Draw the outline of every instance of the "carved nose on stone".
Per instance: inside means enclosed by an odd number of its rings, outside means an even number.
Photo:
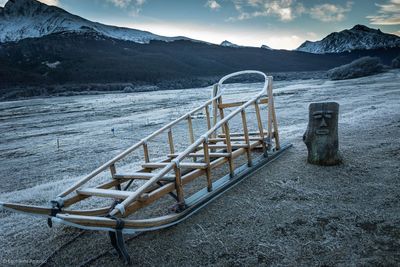
[[[327,124],[324,118],[323,117],[320,125],[320,127],[327,127]]]

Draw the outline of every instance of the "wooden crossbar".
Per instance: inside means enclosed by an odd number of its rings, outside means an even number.
[[[234,132],[229,135],[232,137],[244,136],[244,133],[242,132]],[[260,133],[259,131],[250,131],[247,133],[251,136],[258,135],[259,137]],[[221,138],[225,137],[225,134],[218,134],[218,137],[223,137]],[[268,131],[264,129],[263,133],[266,134],[268,134]]]
[[[81,195],[97,196],[102,197],[107,197],[119,199],[125,199],[132,195],[132,192],[123,191],[119,190],[102,189],[92,188],[87,188],[83,189],[77,190],[77,193]]]
[[[220,138],[210,138],[209,141],[211,143],[225,142],[226,140],[226,139],[222,137]],[[229,139],[234,142],[235,141],[246,141],[245,138],[246,137],[233,137]],[[249,137],[249,140],[252,141],[258,141],[262,140],[261,137],[256,137],[252,136],[254,137]]]
[[[229,157],[230,157],[230,153],[214,152],[213,153],[209,153],[209,157],[212,158]],[[192,153],[188,154],[188,157],[202,157],[206,156],[202,153]],[[179,156],[179,153],[175,153],[177,154],[168,154],[168,157],[173,158]]]
[[[222,109],[236,107],[244,105],[247,101],[238,101],[240,102],[223,103],[219,104],[218,107],[218,108]],[[259,104],[268,104],[268,98],[262,98],[259,100]]]
[[[232,149],[244,148],[248,148],[249,147],[248,144],[242,144],[232,143],[231,146]],[[223,144],[216,144],[214,145],[209,145],[209,148],[218,149],[227,149],[228,146]],[[258,141],[250,143],[250,147],[252,148],[256,146],[261,144],[261,141]],[[199,147],[202,148],[202,146]]]
[[[179,168],[198,169],[203,169],[207,168],[207,164],[205,163],[188,163],[184,162],[179,164]],[[168,165],[170,163],[157,162],[159,163],[148,163],[142,164],[142,167],[152,169],[162,168]]]
[[[155,173],[136,172],[132,172],[134,173],[124,174],[116,174],[114,175],[114,179],[129,179],[148,180],[155,176]],[[175,178],[176,177],[171,175],[167,175],[162,177],[161,181],[173,181]]]

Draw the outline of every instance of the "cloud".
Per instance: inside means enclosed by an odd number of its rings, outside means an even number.
[[[314,32],[307,32],[306,35],[308,38],[309,39],[314,40],[318,38],[318,35]]]
[[[205,5],[207,7],[211,9],[212,10],[217,10],[221,8],[221,5],[215,0],[208,0]]]
[[[234,6],[239,14],[237,17],[232,17],[227,20],[233,21],[236,20],[245,20],[258,17],[262,17],[275,16],[279,18],[279,20],[287,22],[291,21],[306,11],[304,7],[301,3],[296,3],[296,0],[276,0],[272,1],[268,0],[233,0]]]
[[[59,0],[37,0],[45,4],[52,6],[60,6],[60,4]],[[0,7],[4,7],[4,5],[9,1],[7,0],[0,0]]]
[[[142,6],[146,3],[147,0],[106,0],[109,2],[115,5],[116,7],[124,9],[129,9],[129,15],[134,16],[138,16],[142,10]]]
[[[39,0],[39,1],[48,5],[54,6],[58,6],[59,4],[59,0]]]
[[[267,17],[276,16],[280,21],[289,22],[304,14],[307,14],[313,18],[325,22],[335,22],[343,20],[346,16],[346,13],[350,12],[352,8],[353,2],[348,1],[345,6],[327,3],[316,5],[310,8],[306,8],[303,4],[295,0],[232,0],[234,6],[238,13],[237,17],[232,17],[228,18],[228,21],[246,20],[259,17]],[[391,0],[396,1],[400,2],[400,0]]]
[[[112,3],[113,4],[117,7],[121,8],[125,8],[133,1],[131,0],[107,0],[107,1]]]
[[[399,25],[400,23],[400,0],[390,0],[383,4],[376,4],[377,7],[379,7],[378,14],[374,15],[368,16],[367,17],[370,21],[371,24],[380,25]]]
[[[337,5],[331,4],[324,4],[316,5],[309,10],[309,13],[312,18],[319,20],[323,22],[334,22],[341,21],[345,18],[346,14],[346,13],[350,12],[352,8],[353,2],[347,2],[346,6]]]

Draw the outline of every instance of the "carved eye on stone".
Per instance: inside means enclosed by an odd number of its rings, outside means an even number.
[[[325,111],[325,114],[324,114],[326,118],[332,118],[333,111],[329,110]]]
[[[320,111],[315,111],[317,112],[313,112],[312,117],[313,115],[313,118],[317,119],[321,119],[323,117],[323,113]]]

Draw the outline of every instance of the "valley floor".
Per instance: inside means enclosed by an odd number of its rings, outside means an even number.
[[[229,266],[396,266],[400,260],[400,71],[396,70],[375,76],[343,81],[312,80],[277,83],[276,106],[282,141],[291,142],[295,146],[279,159],[267,167],[260,170],[189,219],[176,226],[164,230],[146,233],[128,241],[127,247],[135,266],[202,266],[206,265]],[[48,229],[44,219],[5,211],[0,213],[0,265],[38,265],[47,260],[44,266],[88,265],[93,266],[113,266],[122,265],[113,254],[106,233],[85,232],[61,226]],[[5,202],[16,198],[20,202],[42,204],[52,196],[54,190],[59,191],[69,182],[53,173],[45,173],[49,178],[41,178],[38,169],[65,164],[58,169],[65,169],[72,154],[58,163],[50,162],[53,151],[48,155],[39,149],[32,149],[36,155],[12,155],[2,159],[0,171],[2,184],[0,200]],[[339,135],[343,164],[332,167],[314,166],[306,163],[307,151],[301,139],[307,124],[309,103],[318,101],[337,101],[340,105]],[[14,170],[20,175],[13,177],[21,184],[15,192],[7,175]],[[91,134],[82,118],[79,126],[83,137],[89,138]],[[31,166],[37,185],[30,181],[28,162]],[[63,177],[77,173],[76,169],[63,171]],[[0,142],[0,149],[17,149]],[[108,151],[99,151],[102,158],[110,157]],[[28,168],[24,171],[8,165],[20,163],[20,169]],[[160,115],[153,120],[164,122],[165,118]],[[11,117],[4,120],[12,129]],[[202,101],[208,97],[197,96],[196,101]],[[184,96],[176,102],[187,103]],[[11,108],[2,104],[3,111]],[[95,140],[106,143],[107,138]],[[84,159],[87,155],[78,154],[79,158]],[[25,178],[30,186],[23,186]],[[125,145],[133,140],[121,141]],[[85,173],[90,166],[82,167]],[[81,147],[88,145],[82,141]],[[17,135],[24,135],[21,130]]]

